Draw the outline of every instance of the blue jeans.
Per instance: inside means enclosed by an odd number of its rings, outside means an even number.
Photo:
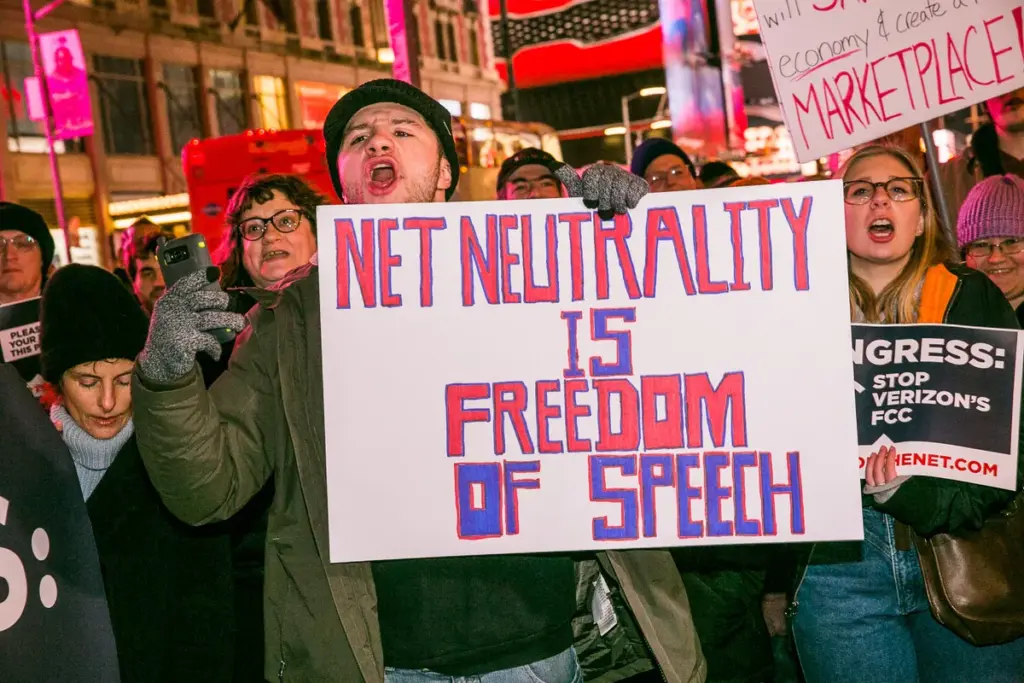
[[[975,647],[937,622],[930,613],[916,551],[895,548],[893,518],[873,509],[864,509],[864,543],[848,544],[854,558],[831,564],[815,564],[815,556],[840,553],[836,548],[816,547],[804,577],[797,589],[792,627],[801,665],[808,683],[961,683],[972,681],[991,683],[1020,683],[1024,678],[1024,638],[1003,645]]]
[[[426,670],[397,669],[389,667],[385,667],[385,683],[583,683],[583,678],[574,648],[569,649],[546,659],[526,665],[479,675],[453,677]]]

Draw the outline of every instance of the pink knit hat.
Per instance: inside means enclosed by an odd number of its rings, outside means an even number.
[[[957,232],[958,242],[961,248],[979,239],[999,237],[1024,237],[1024,179],[1012,174],[990,176],[976,185],[968,194],[961,208],[958,218]]]

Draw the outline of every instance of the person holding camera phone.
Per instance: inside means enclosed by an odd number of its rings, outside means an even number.
[[[583,679],[571,645],[575,585],[571,558],[555,556],[472,557],[331,565],[327,551],[327,514],[319,291],[316,264],[310,264],[256,295],[259,305],[248,318],[225,311],[228,295],[207,290],[207,276],[199,271],[183,278],[158,302],[133,381],[140,451],[152,479],[170,509],[187,523],[202,524],[231,517],[274,475],[275,491],[269,522],[266,563],[265,676],[275,681],[424,682],[469,675],[483,682],[578,683]],[[439,103],[409,84],[384,78],[361,85],[334,104],[325,124],[327,160],[337,194],[347,203],[446,202],[454,192],[460,171],[448,112]],[[647,639],[668,682],[703,681],[704,664],[693,629],[683,585],[669,555],[659,550],[608,554],[629,599],[639,610]],[[581,178],[569,167],[559,176],[571,194],[606,215],[628,211],[647,192],[646,183],[614,167],[595,167]],[[220,352],[219,344],[207,330],[227,326],[241,333],[228,369],[207,392],[195,363],[197,351]]]

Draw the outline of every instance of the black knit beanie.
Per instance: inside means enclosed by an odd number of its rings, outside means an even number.
[[[15,230],[20,231],[34,238],[41,248],[42,256],[42,282],[46,281],[47,273],[52,262],[55,249],[54,241],[44,218],[37,212],[27,207],[7,201],[0,201],[0,230]]]
[[[452,131],[451,115],[447,109],[424,92],[406,82],[392,79],[378,79],[366,83],[347,93],[333,105],[324,122],[324,136],[326,144],[326,159],[334,188],[339,198],[343,196],[338,165],[338,154],[343,141],[344,131],[352,117],[360,110],[370,105],[384,102],[398,104],[409,108],[421,115],[437,136],[443,153],[451,168],[452,182],[445,195],[446,200],[450,199],[456,188],[460,169]]]
[[[499,194],[510,175],[521,167],[529,165],[541,165],[553,173],[566,164],[559,161],[551,154],[543,150],[535,148],[526,148],[505,159],[500,168],[497,176],[496,189]],[[562,181],[558,181],[560,186]]]
[[[114,275],[99,267],[79,264],[70,264],[56,271],[44,289],[41,305],[41,367],[43,379],[55,386],[67,370],[82,363],[111,359],[134,359],[143,349],[148,334],[148,321],[135,297]]]
[[[698,177],[696,169],[692,161],[685,151],[669,140],[662,138],[650,138],[642,143],[634,152],[631,164],[631,172],[635,175],[643,177],[649,165],[656,159],[664,155],[676,156],[682,160],[694,178]]]

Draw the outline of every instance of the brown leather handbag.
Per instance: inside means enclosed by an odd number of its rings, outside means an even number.
[[[1024,636],[1024,492],[1020,492],[1006,510],[988,519],[982,529],[953,535],[942,533],[929,538],[914,535],[930,609],[935,619],[965,640],[977,646],[1005,643]]]

